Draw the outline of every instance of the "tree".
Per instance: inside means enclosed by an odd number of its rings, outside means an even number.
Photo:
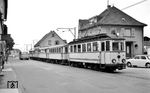
[[[13,39],[10,34],[6,34],[8,35],[2,35],[2,40],[5,41],[6,41],[6,48],[10,50],[14,49],[13,48],[14,43],[15,44]]]

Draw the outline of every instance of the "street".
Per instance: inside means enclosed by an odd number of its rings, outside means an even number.
[[[98,71],[87,69],[73,67],[55,64],[47,63],[31,60],[25,60],[11,59],[8,64],[5,64],[9,67],[7,69],[11,68],[15,75],[13,78],[18,81],[19,87],[21,91],[21,93],[149,93],[150,91],[150,69],[146,68],[128,68],[124,70],[113,72],[115,73],[110,73]]]

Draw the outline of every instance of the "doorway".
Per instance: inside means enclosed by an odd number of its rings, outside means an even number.
[[[133,42],[126,42],[126,58],[131,58],[132,56],[132,48]]]

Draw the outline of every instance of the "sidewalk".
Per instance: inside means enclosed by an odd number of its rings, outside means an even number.
[[[18,87],[16,81],[18,82],[17,79],[16,74],[11,65],[12,64],[8,62],[8,63],[5,64],[5,68],[3,69],[1,74],[0,75],[0,93],[22,93],[18,90],[20,89],[16,87]]]

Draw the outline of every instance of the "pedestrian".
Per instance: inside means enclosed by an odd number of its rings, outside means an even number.
[[[0,60],[2,67],[3,70],[4,68],[4,64],[5,62],[3,52],[0,52]]]

